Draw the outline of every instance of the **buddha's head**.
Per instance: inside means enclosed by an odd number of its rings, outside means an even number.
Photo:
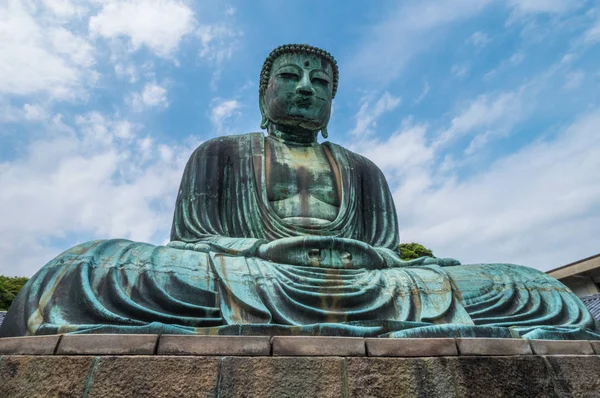
[[[327,125],[330,117],[332,100],[336,93],[338,82],[338,69],[337,64],[332,55],[325,51],[315,47],[303,44],[292,44],[278,47],[271,52],[263,65],[260,78],[259,97],[260,110],[262,115],[261,128],[269,130],[275,126],[290,128],[300,134],[304,132],[321,133],[327,138]]]

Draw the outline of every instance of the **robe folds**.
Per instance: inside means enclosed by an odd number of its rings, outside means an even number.
[[[328,142],[322,144],[331,155],[337,167],[335,171],[341,181],[341,205],[336,219],[328,224],[316,226],[300,226],[281,219],[270,206],[267,196],[265,169],[265,137],[261,132],[243,135],[220,137],[207,142],[197,148],[186,165],[177,199],[171,235],[171,240],[191,243],[204,242],[211,245],[215,250],[232,251],[238,254],[251,254],[258,244],[283,238],[299,236],[327,236],[352,239],[366,243],[376,248],[383,248],[397,252],[399,239],[397,216],[392,197],[383,173],[369,160],[338,145]]]
[[[337,218],[329,224],[305,227],[285,223],[270,207],[266,197],[264,162],[264,137],[261,133],[215,139],[203,144],[195,151],[186,167],[178,195],[170,245],[158,246],[119,239],[88,242],[67,250],[44,266],[23,288],[13,303],[0,329],[0,337],[68,333],[149,333],[247,335],[316,335],[402,337],[511,337],[558,339],[600,339],[591,316],[580,300],[561,283],[537,270],[510,264],[478,264],[447,267],[428,265],[376,269],[300,266],[264,260],[255,256],[258,245],[279,239],[300,236],[321,236],[362,241],[387,255],[397,253],[399,240],[396,214],[392,198],[383,174],[368,160],[334,144],[324,143],[335,161],[342,188],[341,206]],[[194,250],[185,249],[192,243]]]

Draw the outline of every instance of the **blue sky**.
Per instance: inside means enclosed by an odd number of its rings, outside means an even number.
[[[433,249],[436,255],[456,258],[463,262],[512,262],[547,270],[600,252],[600,9],[593,0],[477,0],[365,1],[295,1],[63,0],[4,0],[0,8],[0,274],[29,276],[56,255],[81,241],[118,237],[161,244],[168,240],[174,202],[183,167],[192,150],[203,141],[219,135],[258,131],[257,81],[263,60],[274,47],[288,43],[310,43],[332,52],[340,67],[340,85],[329,129],[330,139],[369,157],[383,169],[395,197],[403,242],[417,241]]]

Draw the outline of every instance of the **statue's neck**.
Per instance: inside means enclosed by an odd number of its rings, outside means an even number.
[[[300,128],[296,126],[288,126],[271,123],[268,128],[268,134],[273,137],[274,137],[286,144],[308,146],[318,144],[317,137],[319,131],[313,131]]]

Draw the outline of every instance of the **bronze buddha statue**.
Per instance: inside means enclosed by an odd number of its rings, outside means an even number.
[[[452,259],[422,258],[404,262],[399,255],[399,227],[393,200],[383,173],[369,160],[331,142],[318,143],[319,131],[326,137],[332,102],[338,87],[338,68],[331,54],[309,45],[286,45],[274,49],[265,62],[260,77],[259,100],[262,117],[261,127],[268,132],[221,137],[205,142],[195,150],[186,166],[177,198],[170,243],[164,247],[116,239],[84,243],[65,252],[44,266],[27,284],[13,304],[0,331],[0,337],[65,333],[289,334],[406,337],[462,336],[471,337],[513,337],[563,339],[576,338],[597,339],[593,319],[579,299],[565,286],[538,270],[510,264],[485,264],[463,265]]]

